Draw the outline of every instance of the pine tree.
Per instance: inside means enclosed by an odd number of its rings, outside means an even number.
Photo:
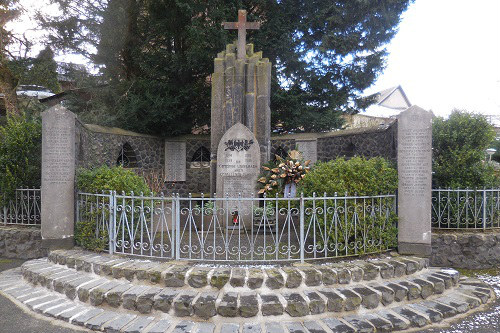
[[[109,0],[105,2],[93,0],[51,0],[63,7],[63,15],[52,19],[42,18],[43,25],[52,31],[51,43],[57,48],[75,51],[85,55],[102,69],[102,75],[109,84],[106,93],[100,88],[101,99],[110,103],[105,109],[113,113],[117,126],[148,133],[164,135],[187,133],[195,126],[209,123],[210,107],[210,75],[213,71],[213,59],[225,46],[236,38],[235,33],[226,31],[220,25],[225,21],[234,21],[238,9],[242,8],[248,10],[248,21],[261,21],[261,29],[249,32],[249,39],[273,64],[272,122],[289,131],[324,131],[341,126],[340,114],[351,113],[364,106],[360,93],[372,84],[383,69],[386,55],[385,46],[396,33],[401,13],[405,11],[412,0],[355,1],[351,0],[250,0],[246,1],[224,0]]]

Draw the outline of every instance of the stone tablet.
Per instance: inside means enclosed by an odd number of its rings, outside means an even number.
[[[311,160],[312,165],[313,164],[317,161],[317,140],[315,139],[313,140],[296,140],[296,144],[297,148],[302,154],[303,159],[306,160]]]
[[[165,141],[165,181],[170,182],[186,181],[186,142],[176,141]]]
[[[42,239],[49,248],[73,246],[74,226],[74,211],[75,153],[75,115],[59,104],[42,113],[42,176],[41,199],[41,227]]]
[[[216,184],[218,197],[238,198],[240,196],[243,198],[250,198],[255,196],[256,192],[257,178],[260,171],[260,151],[259,144],[251,131],[241,123],[237,123],[230,128],[223,136],[218,147],[217,174]],[[224,202],[224,210],[231,212],[237,211],[244,224],[248,227],[248,224],[251,220],[251,211],[252,201],[247,201],[229,200]]]
[[[398,201],[398,213],[399,217],[398,232],[399,252],[403,254],[430,255],[431,251],[431,198],[432,164],[432,113],[424,110],[417,106],[413,106],[400,114],[398,118],[398,176],[399,180]]]
[[[218,147],[217,174],[217,192],[218,196],[237,197],[240,193],[242,197],[249,197],[256,192],[257,178],[260,171],[260,151],[259,144],[251,131],[245,126],[238,122],[230,128],[223,136]]]

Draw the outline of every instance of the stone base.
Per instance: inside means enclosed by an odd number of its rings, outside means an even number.
[[[417,243],[409,243],[399,242],[398,245],[398,253],[404,255],[414,255],[419,256],[428,257],[431,255],[432,249],[431,244]]]
[[[50,251],[58,249],[72,249],[75,245],[74,237],[67,237],[69,238],[59,239],[42,239],[42,248],[47,249]]]

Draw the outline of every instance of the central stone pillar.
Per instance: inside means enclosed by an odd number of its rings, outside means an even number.
[[[236,124],[242,124],[252,133],[255,138],[254,144],[258,146],[260,157],[258,168],[260,171],[260,162],[265,163],[270,159],[270,142],[271,126],[270,103],[271,71],[271,64],[268,59],[262,57],[262,52],[254,53],[252,44],[246,44],[246,55],[244,59],[237,59],[236,44],[229,44],[223,52],[219,53],[214,62],[214,72],[212,76],[211,115],[211,194],[221,189],[217,183],[217,175],[219,171],[217,168],[218,150],[223,135]]]

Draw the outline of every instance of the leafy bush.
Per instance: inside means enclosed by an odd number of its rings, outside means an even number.
[[[89,193],[100,193],[103,191],[115,191],[119,193],[123,192],[127,193],[134,192],[134,194],[139,195],[142,193],[149,196],[150,191],[144,179],[133,172],[133,171],[125,169],[120,166],[114,167],[102,166],[95,169],[79,169],[77,177],[77,186],[79,190]]]
[[[97,231],[96,223],[91,217],[75,224],[75,243],[85,249],[93,251],[102,251],[107,248],[109,240],[109,234],[107,229]],[[95,212],[95,214],[100,214],[100,212]]]
[[[308,174],[303,179],[299,188],[299,192],[303,192],[305,196],[311,196],[315,193],[321,196],[325,193],[329,196],[333,196],[336,192],[339,196],[343,196],[346,192],[350,195],[372,195],[393,193],[396,191],[398,178],[396,170],[391,166],[389,162],[380,157],[368,159],[361,157],[355,157],[348,160],[341,158],[327,162],[318,162]]]
[[[447,120],[440,117],[434,119],[433,124],[433,187],[467,188],[498,186],[500,181],[495,175],[493,168],[489,163],[485,163],[485,150],[489,147],[495,136],[495,131],[484,116],[463,111],[454,110]]]
[[[29,119],[24,116],[13,116],[8,118],[5,126],[0,126],[0,205],[5,201],[12,197],[16,188],[25,187],[39,187],[41,180],[41,122],[37,119]]]
[[[144,194],[149,195],[150,191],[144,179],[130,170],[125,169],[120,166],[116,167],[101,166],[95,169],[80,169],[77,176],[77,185],[79,190],[89,193],[101,193],[101,191],[115,191],[119,193],[124,192],[128,193],[132,192],[136,195]],[[82,215],[79,222],[75,225],[75,240],[78,245],[90,250],[97,251],[102,251],[107,247],[109,236],[109,232],[105,228],[99,227],[99,216],[106,216],[106,212],[102,212],[106,207],[96,206],[95,211],[89,211],[81,212]]]
[[[379,206],[387,208],[395,203],[393,198],[378,198],[366,202],[362,200],[348,199],[336,202],[332,199],[326,200],[326,214],[324,215],[323,208],[315,214],[315,218],[321,230],[328,230],[327,244],[321,244],[321,248],[336,249],[344,255],[349,255],[376,252],[397,246],[397,215],[392,211],[387,217],[385,209],[377,210]],[[341,158],[327,162],[318,162],[304,178],[299,189],[307,197],[311,197],[315,193],[322,197],[325,192],[327,196],[334,196],[336,192],[338,196],[351,195],[366,196],[382,194],[394,194],[397,188],[397,171],[384,159],[379,157],[368,159],[361,157],[355,157],[348,160]],[[311,209],[312,201],[306,200],[306,210]],[[316,207],[323,207],[323,200],[316,202]],[[342,207],[334,212],[336,204]],[[334,226],[335,212],[338,224]],[[317,238],[322,239],[319,233]],[[344,209],[345,205],[349,208]]]

